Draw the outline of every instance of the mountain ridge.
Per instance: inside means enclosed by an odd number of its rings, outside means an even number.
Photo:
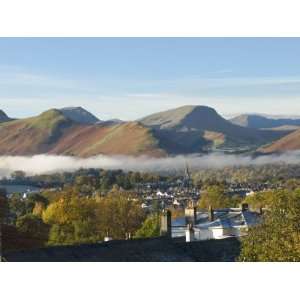
[[[12,120],[12,119],[8,117],[8,116],[4,111],[0,109],[0,123],[5,122]]]
[[[300,126],[300,119],[285,118],[281,118],[277,119],[264,116],[256,114],[243,114],[230,119],[229,121],[234,124],[237,125],[244,127],[259,129],[273,128],[285,126]]]
[[[166,152],[158,147],[158,142],[152,134],[151,130],[136,122],[129,122],[125,123],[104,125],[100,124],[84,124],[76,122],[68,118],[58,109],[50,109],[34,117],[2,123],[0,125],[0,155],[22,155],[49,154],[66,155],[84,157],[88,157],[100,154],[113,155],[137,155],[166,156]]]
[[[83,108],[79,106],[80,107],[66,107],[59,109],[58,110],[64,114],[64,116],[72,120],[73,121],[83,124],[94,124],[100,122],[101,122],[98,118],[88,111]]]
[[[157,137],[163,139],[165,144],[177,144],[179,149],[186,153],[190,152],[199,152],[218,148],[223,150],[233,148],[240,146],[240,150],[248,148],[248,150],[257,146],[274,140],[283,136],[286,132],[281,133],[273,131],[261,131],[251,128],[247,128],[233,124],[217,113],[215,109],[205,106],[198,106],[189,105],[153,114],[139,120],[142,124],[155,130]]]
[[[270,144],[270,145],[265,146],[258,149],[258,152],[266,154],[275,153],[281,153],[289,151],[293,151],[300,150],[300,129],[299,129],[295,131]]]
[[[66,155],[84,157],[88,157],[100,154],[111,155],[126,155],[137,156],[141,155],[158,156],[164,156],[178,154],[206,153],[211,151],[238,152],[253,151],[282,137],[288,133],[284,131],[271,131],[246,128],[232,124],[217,113],[215,109],[205,106],[197,106],[188,105],[150,115],[137,121],[123,122],[98,122],[90,124],[87,120],[79,119],[65,112],[74,112],[74,108],[66,109],[50,109],[34,117],[0,123],[0,155],[30,155],[46,153],[60,155]],[[82,107],[78,110],[82,112]],[[88,116],[93,115],[88,112]]]

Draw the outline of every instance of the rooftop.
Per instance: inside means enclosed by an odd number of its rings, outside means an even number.
[[[240,250],[240,244],[239,240],[235,238],[231,238],[220,240],[199,241],[190,243],[185,243],[184,239],[171,239],[161,237],[157,238],[140,239],[103,242],[96,244],[88,244],[72,246],[59,246],[30,250],[26,250],[14,252],[9,252],[3,255],[6,261],[17,262],[191,262],[202,261],[208,262],[235,261],[239,254]]]
[[[253,212],[248,210],[243,211],[238,208],[230,208],[228,209],[219,209],[213,211],[214,215],[214,221],[208,221],[208,212],[197,212],[197,223],[193,226],[202,229],[214,227],[220,227],[224,228],[244,225],[245,223],[249,225],[256,225],[259,221],[259,215],[257,212]],[[186,222],[185,217],[179,217],[172,221],[172,227],[186,227]]]

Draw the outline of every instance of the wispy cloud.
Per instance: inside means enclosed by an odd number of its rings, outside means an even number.
[[[0,85],[3,94],[3,88],[7,92],[11,91],[12,92],[17,88],[25,93],[25,97],[27,92],[27,88],[36,89],[37,93],[41,90],[45,91],[46,90],[50,92],[56,91],[58,92],[63,90],[74,91],[84,91],[89,92],[94,91],[92,87],[87,85],[89,84],[83,80],[78,80],[71,78],[67,78],[60,76],[53,75],[43,74],[22,69],[17,67],[11,66],[5,66],[1,65],[0,68]]]
[[[53,107],[76,106],[83,106],[95,114],[101,119],[118,118],[127,120],[138,119],[148,114],[188,104],[197,105],[206,105],[214,107],[222,114],[230,115],[252,111],[257,111],[261,113],[282,114],[292,114],[296,111],[300,111],[300,77],[295,76],[269,77],[243,77],[233,76],[234,72],[229,69],[217,70],[206,76],[189,76],[178,78],[155,79],[149,80],[128,78],[107,81],[103,79],[95,78],[91,80],[74,78],[68,78],[51,74],[42,74],[14,66],[0,65],[0,98],[1,108],[8,112],[12,117],[23,117],[36,114]]]

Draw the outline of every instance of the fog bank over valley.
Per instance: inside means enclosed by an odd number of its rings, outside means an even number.
[[[261,156],[254,158],[250,156],[222,154],[216,153],[199,156],[199,155],[178,156],[162,158],[155,158],[143,156],[138,157],[124,156],[108,156],[100,155],[89,158],[80,158],[65,156],[44,155],[24,156],[0,156],[0,177],[9,176],[13,171],[21,170],[25,172],[29,175],[40,174],[46,174],[67,171],[73,171],[84,168],[121,169],[127,171],[147,171],[152,172],[181,171],[187,163],[192,170],[203,169],[207,169],[211,168],[216,169],[225,167],[254,165],[275,164],[285,163],[288,164],[300,164],[300,151],[296,152],[289,152],[278,155]]]

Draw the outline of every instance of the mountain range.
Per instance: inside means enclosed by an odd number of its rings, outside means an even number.
[[[244,114],[238,116],[231,119],[230,120],[231,123],[244,127],[260,129],[272,128],[283,129],[290,128],[294,129],[298,127],[300,128],[300,118],[297,119],[293,118],[278,118],[266,117],[261,115],[255,114]]]
[[[101,121],[95,116],[91,113],[81,107],[69,107],[60,109],[59,110],[66,118],[68,118],[73,121],[84,124],[91,124],[100,123]]]
[[[258,151],[262,153],[268,154],[273,153],[277,153],[289,151],[293,151],[300,150],[300,129],[297,130],[287,135],[271,144],[261,148]]]
[[[0,123],[10,121],[11,120],[6,114],[3,110],[0,110]]]
[[[43,153],[84,157],[90,157],[98,154],[115,155],[129,155],[136,156],[145,155],[157,157],[179,154],[204,153],[213,151],[234,152],[273,152],[269,149],[280,150],[281,144],[277,147],[275,143],[280,143],[281,139],[289,139],[283,143],[287,149],[291,139],[297,139],[297,131],[293,132],[291,128],[276,130],[270,125],[261,128],[253,125],[253,121],[237,125],[236,120],[226,120],[212,108],[204,106],[192,106],[189,105],[150,115],[136,121],[127,122],[116,120],[102,121],[81,107],[74,107],[59,109],[51,109],[37,116],[18,120],[10,119],[4,112],[0,110],[0,155],[30,155]],[[278,126],[292,125],[285,123]]]
[[[169,153],[177,154],[184,153],[197,153],[203,151],[219,150],[232,152],[241,151],[248,151],[255,150],[258,146],[274,140],[286,133],[266,131],[238,126],[228,121],[221,116],[212,108],[204,106],[184,106],[178,108],[154,114],[146,117],[140,120],[142,124],[153,129],[156,137],[163,142]]]

